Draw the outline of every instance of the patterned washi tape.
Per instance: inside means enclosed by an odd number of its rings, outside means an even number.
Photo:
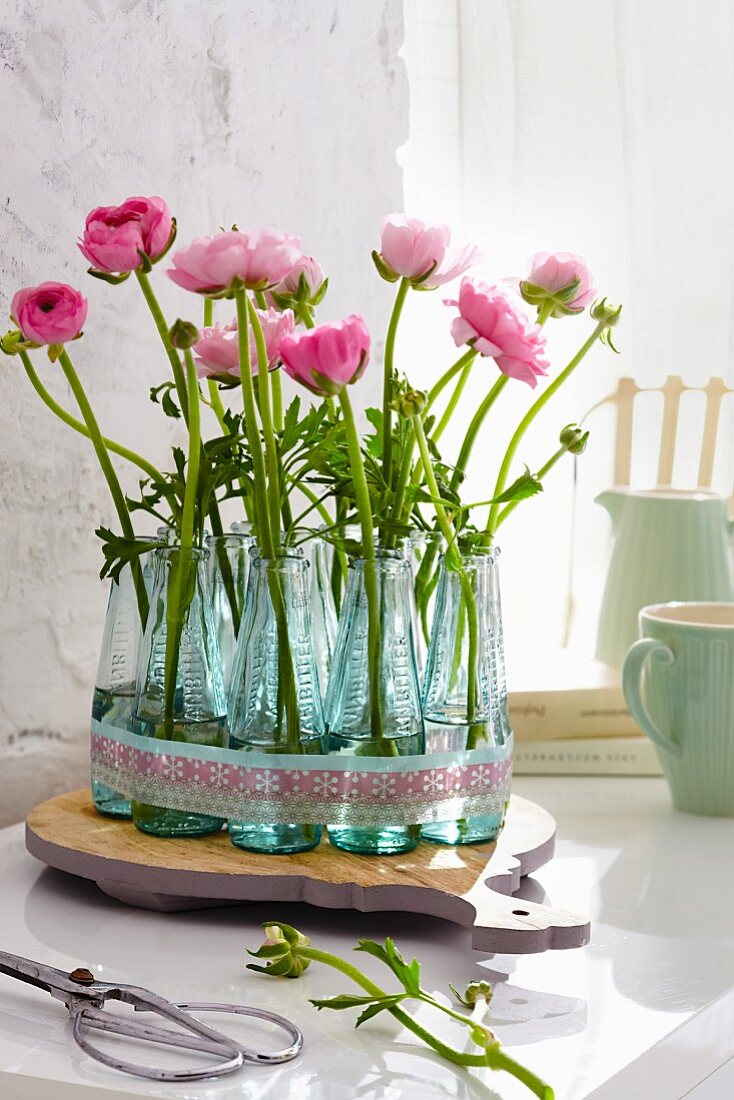
[[[91,744],[92,777],[138,801],[165,807],[262,824],[291,822],[356,826],[416,824],[501,813],[509,797],[512,762],[512,739],[503,747],[487,747],[455,753],[383,758],[330,755],[306,756],[230,750],[142,737],[103,722],[92,721]]]

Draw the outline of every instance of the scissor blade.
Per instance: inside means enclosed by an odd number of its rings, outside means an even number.
[[[8,976],[51,993],[56,989],[68,987],[68,976],[61,971],[49,966],[8,953],[0,951],[0,972]]]

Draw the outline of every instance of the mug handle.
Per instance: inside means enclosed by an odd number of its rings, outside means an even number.
[[[653,721],[641,696],[641,681],[645,663],[648,658],[654,657],[660,664],[671,665],[675,660],[675,655],[669,647],[656,639],[642,638],[634,643],[626,655],[623,668],[623,692],[633,718],[650,739],[660,748],[678,757],[682,754],[682,746],[670,737],[661,733]]]

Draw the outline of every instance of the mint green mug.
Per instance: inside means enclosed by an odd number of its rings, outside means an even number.
[[[658,748],[661,764],[677,808],[688,812],[720,816],[734,816],[734,603],[663,603],[643,608],[639,614],[640,639],[628,650],[623,667],[623,689],[629,709],[636,722]]]

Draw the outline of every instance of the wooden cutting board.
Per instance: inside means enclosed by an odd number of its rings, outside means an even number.
[[[305,902],[321,907],[355,909],[362,912],[400,910],[436,916],[472,929],[472,944],[476,949],[494,953],[526,953],[580,946],[589,941],[589,922],[578,914],[513,898],[523,876],[539,868],[553,856],[556,823],[550,814],[534,803],[513,795],[503,830],[496,843],[453,847],[423,843],[410,854],[386,857],[359,856],[332,848],[326,839],[313,851],[283,857],[246,852],[234,847],[225,832],[200,839],[161,839],[142,834],[129,822],[102,817],[95,812],[88,789],[62,795],[35,806],[26,820],[26,847],[32,855],[52,867],[95,882],[103,892],[133,906],[167,912],[255,901]]]

